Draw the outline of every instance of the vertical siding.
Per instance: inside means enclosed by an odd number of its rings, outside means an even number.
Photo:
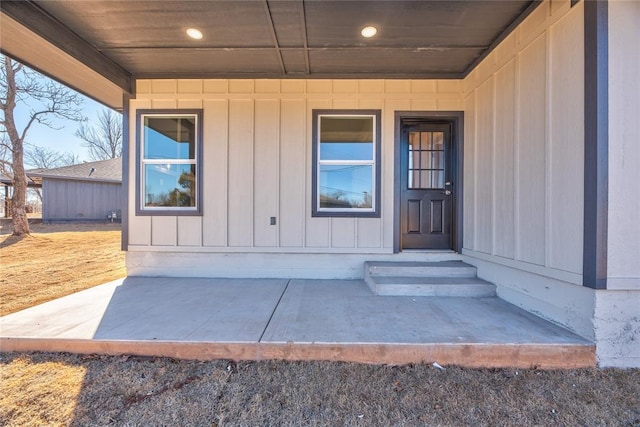
[[[306,125],[305,120],[306,106],[304,100],[296,99],[282,99],[281,104],[280,127],[283,131],[283,124],[287,131],[280,133],[281,138],[280,142],[279,207],[280,216],[279,221],[280,245],[284,247],[304,247],[304,238],[307,201],[305,195],[306,181],[300,178],[300,169],[292,165],[304,165],[306,157],[305,146]]]
[[[277,100],[257,100],[255,106],[255,144],[254,159],[255,163],[254,190],[254,245],[261,247],[273,247],[278,246],[278,225],[270,225],[270,218],[279,216],[278,212],[279,188],[279,125],[280,121],[279,114],[279,104]]]
[[[230,80],[222,79],[202,80],[138,80],[136,99],[131,102],[132,120],[131,128],[135,130],[135,110],[143,108],[203,108],[203,156],[201,163],[203,175],[203,217],[175,217],[135,216],[134,191],[137,180],[131,179],[130,203],[131,209],[130,246],[178,248],[189,251],[211,251],[222,250],[245,251],[294,251],[302,249],[314,252],[391,252],[393,248],[394,222],[394,123],[396,111],[425,110],[463,110],[462,81],[414,80]],[[311,181],[312,115],[314,109],[382,109],[381,204],[381,218],[313,218]],[[132,132],[130,144],[134,159],[136,132]],[[135,177],[135,162],[131,162],[130,176]],[[270,217],[276,217],[276,225],[270,225]]]
[[[494,134],[493,129],[495,111],[494,106],[494,79],[491,75],[484,83],[479,86],[477,93],[476,127],[477,131],[475,167],[476,194],[475,192],[476,213],[475,220],[476,250],[486,253],[492,253],[493,230],[493,201],[494,197],[493,184],[494,180],[493,155]]]
[[[204,137],[202,166],[203,180],[203,196],[202,240],[204,246],[216,246],[223,247],[227,245],[228,239],[228,160],[228,99],[219,99],[209,100],[204,100],[203,129]]]
[[[609,173],[608,226],[608,289],[632,288],[633,284],[640,290],[640,208],[640,192],[637,187],[640,182],[640,96],[640,52],[637,45],[640,35],[640,2],[609,2]]]
[[[475,199],[476,177],[475,173],[476,169],[475,161],[476,157],[476,140],[475,136],[476,132],[476,96],[475,91],[471,91],[469,95],[465,97],[464,107],[465,115],[464,158],[464,174],[465,180],[464,185],[463,204],[464,208],[463,219],[463,247],[470,250],[476,250],[476,223],[475,219],[476,213],[476,201]],[[475,77],[475,72],[469,76],[469,80]]]
[[[190,216],[186,217],[178,217],[177,221],[178,231],[178,238],[177,242],[178,246],[193,246],[197,247],[202,245],[202,228],[203,226],[201,217],[195,217]]]
[[[228,174],[229,189],[228,196],[229,212],[233,214],[228,216],[228,246],[251,247],[253,242],[253,193],[254,157],[253,153],[254,145],[254,106],[252,101],[243,99],[237,100],[230,100],[229,111],[229,154],[228,163],[229,167]]]
[[[514,150],[515,128],[515,101],[516,97],[515,86],[515,61],[513,59],[496,72],[495,109],[495,138],[493,162],[494,196],[493,222],[494,236],[493,248],[496,255],[508,258],[514,258]]]
[[[584,201],[584,94],[584,66],[583,49],[576,49],[583,41],[583,17],[579,14],[568,14],[550,28],[550,75],[554,76],[550,83],[550,103],[549,174],[549,249],[548,260],[551,266],[562,270],[578,272],[582,271],[583,209]]]
[[[569,2],[551,7],[550,2],[544,2],[463,81],[465,97],[465,249],[469,254],[505,258],[514,262],[521,261],[550,269],[577,274],[582,273],[583,183],[583,84],[583,5],[578,4],[571,8]]]
[[[115,183],[106,183],[85,181],[43,178],[43,221],[91,220],[106,221],[108,214],[121,209],[122,185]]]
[[[517,104],[518,120],[518,142],[515,161],[517,170],[516,183],[516,223],[517,259],[530,263],[541,265],[545,265],[545,245],[546,231],[545,222],[546,212],[545,189],[546,151],[546,108],[547,102],[546,91],[540,89],[546,87],[546,36],[543,34],[523,50],[518,57],[518,77],[519,99]]]
[[[151,244],[159,246],[177,246],[177,216],[155,216],[151,218]]]

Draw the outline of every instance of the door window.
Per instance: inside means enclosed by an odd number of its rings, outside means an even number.
[[[444,133],[437,131],[409,131],[408,158],[409,158],[408,179],[408,189],[444,189],[445,180]]]

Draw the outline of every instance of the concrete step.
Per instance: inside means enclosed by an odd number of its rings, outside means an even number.
[[[452,297],[491,297],[496,295],[496,289],[495,285],[476,277],[406,277],[384,276],[370,276],[365,278],[365,281],[369,287],[375,294],[386,296],[429,296]]]
[[[420,262],[389,262],[367,261],[365,264],[365,277],[370,276],[418,277],[476,277],[476,267],[465,263],[461,261]]]
[[[448,260],[437,262],[385,262],[371,261],[365,262],[364,280],[372,291],[377,295],[396,296],[437,296],[460,297],[489,297],[497,295],[495,285],[478,278],[476,267],[458,260]]]

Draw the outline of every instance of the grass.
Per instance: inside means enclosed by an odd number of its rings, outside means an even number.
[[[125,276],[124,252],[120,251],[120,224],[67,224],[53,225],[33,224],[31,236],[17,237],[6,234],[0,236],[0,268],[2,272],[0,279],[0,315],[5,315],[91,287],[117,279]]]
[[[172,425],[191,426],[337,426],[426,426],[492,425],[509,426],[547,425],[614,426],[640,426],[640,370],[563,370],[469,369],[451,367],[441,370],[428,365],[378,366],[331,362],[281,362],[183,361],[166,358],[118,357],[48,353],[0,353],[0,426]],[[4,314],[124,276],[123,254],[119,250],[119,230],[117,225],[34,226],[32,236],[20,239],[0,235],[2,279],[0,305]]]
[[[377,366],[330,362],[279,362],[181,361],[163,358],[83,356],[64,354],[36,353],[32,354],[0,354],[0,424],[5,426],[86,425],[276,426],[323,425],[371,426],[482,425],[521,426],[533,425],[640,426],[640,370],[599,370],[595,369],[550,371],[503,369],[483,370],[452,367],[442,370],[426,365],[398,366]]]

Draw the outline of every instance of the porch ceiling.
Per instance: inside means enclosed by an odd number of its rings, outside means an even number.
[[[29,30],[86,65],[126,91],[130,91],[131,78],[225,77],[238,78],[461,78],[511,29],[538,4],[540,0],[391,1],[387,0],[359,1],[310,0],[196,1],[127,1],[111,0],[71,1],[57,0],[11,1],[5,0],[0,3],[1,11]],[[201,41],[191,40],[184,33],[189,27],[199,28],[205,36]],[[370,24],[379,30],[375,37],[365,40],[359,31]],[[19,46],[2,46],[3,51],[19,59],[24,55]]]

